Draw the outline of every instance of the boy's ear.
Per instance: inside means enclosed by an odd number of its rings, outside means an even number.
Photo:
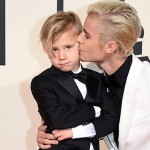
[[[106,52],[108,53],[112,53],[116,51],[118,47],[117,43],[113,41],[111,41],[107,43],[106,46]]]

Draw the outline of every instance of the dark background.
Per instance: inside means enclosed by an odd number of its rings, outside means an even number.
[[[0,0],[0,65],[5,65],[5,0]]]

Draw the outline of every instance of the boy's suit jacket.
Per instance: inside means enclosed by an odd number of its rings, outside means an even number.
[[[146,150],[150,149],[150,63],[146,62],[142,62],[137,58],[133,55],[133,60],[127,79],[124,92],[122,103],[121,115],[120,119],[119,130],[119,150]]]
[[[54,150],[61,150],[59,149],[68,150],[74,149],[77,150],[89,150],[90,142],[92,142],[96,150],[98,150],[99,143],[98,141],[98,137],[101,137],[113,131],[116,126],[117,118],[116,113],[113,107],[111,100],[107,95],[105,87],[102,87],[101,79],[102,75],[96,72],[87,69],[83,69],[87,72],[87,96],[84,100],[77,86],[72,77],[69,73],[63,72],[53,66],[46,70],[34,78],[31,83],[31,90],[34,97],[38,104],[39,112],[44,120],[46,125],[48,125],[50,130],[57,129],[63,129],[70,128],[92,121],[94,125],[97,134],[93,140],[90,140],[90,138],[84,139],[71,139],[60,142],[57,146],[53,146],[49,149]],[[101,116],[95,119],[95,111],[93,105],[101,107]]]

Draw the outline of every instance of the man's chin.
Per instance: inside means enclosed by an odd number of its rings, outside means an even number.
[[[84,57],[80,57],[80,60],[83,62],[88,62],[88,60]]]
[[[84,57],[81,55],[80,54],[80,59],[83,63],[85,61]]]

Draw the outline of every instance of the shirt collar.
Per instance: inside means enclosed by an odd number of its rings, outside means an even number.
[[[126,82],[126,81],[129,71],[132,61],[132,55],[128,56],[126,60],[122,65],[116,72],[109,76],[107,74],[106,77],[108,78],[109,82],[114,82],[115,84],[119,83],[118,84],[124,87]]]
[[[77,71],[71,71],[76,74],[82,71],[82,68],[81,63]]]

